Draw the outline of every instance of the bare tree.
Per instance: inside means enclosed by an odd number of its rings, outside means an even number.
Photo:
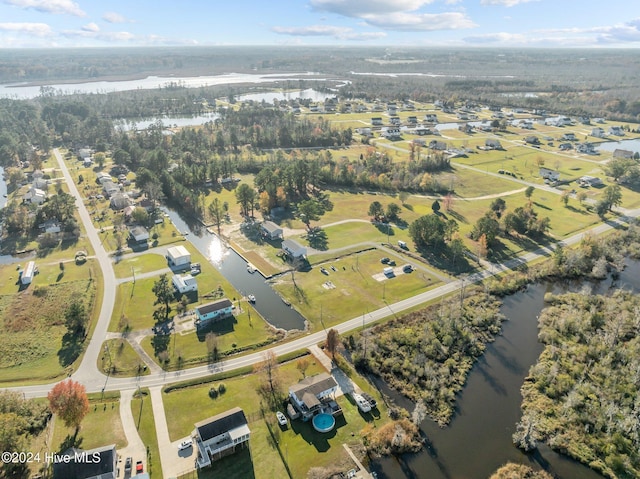
[[[340,336],[338,331],[332,328],[327,332],[326,345],[327,351],[332,354],[332,358],[335,362],[335,354],[339,346],[340,342]]]

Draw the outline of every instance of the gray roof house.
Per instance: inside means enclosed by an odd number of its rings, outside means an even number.
[[[284,252],[293,258],[301,258],[307,255],[307,248],[295,241],[290,239],[285,239],[282,243],[281,247]]]
[[[219,459],[235,452],[238,447],[243,448],[248,446],[250,435],[250,431],[246,417],[242,409],[237,406],[227,411],[195,424],[195,428],[192,434],[195,439],[197,454],[196,464],[199,469],[211,466],[213,462]]]
[[[337,383],[333,377],[327,373],[321,373],[304,379],[295,385],[289,387],[289,396],[293,405],[306,418],[310,417],[321,408],[323,400],[332,398],[337,390]]]
[[[261,226],[262,235],[272,240],[275,240],[283,237],[283,231],[281,227],[271,221],[265,221]]]
[[[62,454],[63,457],[69,457],[68,461],[61,458],[53,463],[53,479],[116,479],[117,475],[117,454],[115,445],[111,445],[84,451],[74,448],[69,449]]]

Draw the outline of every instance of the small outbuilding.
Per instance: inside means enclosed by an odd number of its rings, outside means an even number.
[[[188,250],[182,245],[172,247],[168,248],[167,253],[167,258],[170,266],[188,266],[191,261],[191,256]]]
[[[20,279],[22,285],[27,285],[31,283],[34,277],[36,270],[35,262],[31,261],[27,263],[27,264],[21,274]]]

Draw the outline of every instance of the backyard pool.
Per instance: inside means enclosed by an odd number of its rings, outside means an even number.
[[[325,413],[322,413],[315,416],[312,421],[314,429],[318,432],[325,433],[330,431],[334,428],[335,424],[335,420],[333,416]]]

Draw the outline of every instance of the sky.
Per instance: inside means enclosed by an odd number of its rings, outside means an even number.
[[[640,1],[634,0],[111,0],[0,0],[0,48],[168,46],[265,45],[403,46],[438,47],[528,47],[640,48]]]

